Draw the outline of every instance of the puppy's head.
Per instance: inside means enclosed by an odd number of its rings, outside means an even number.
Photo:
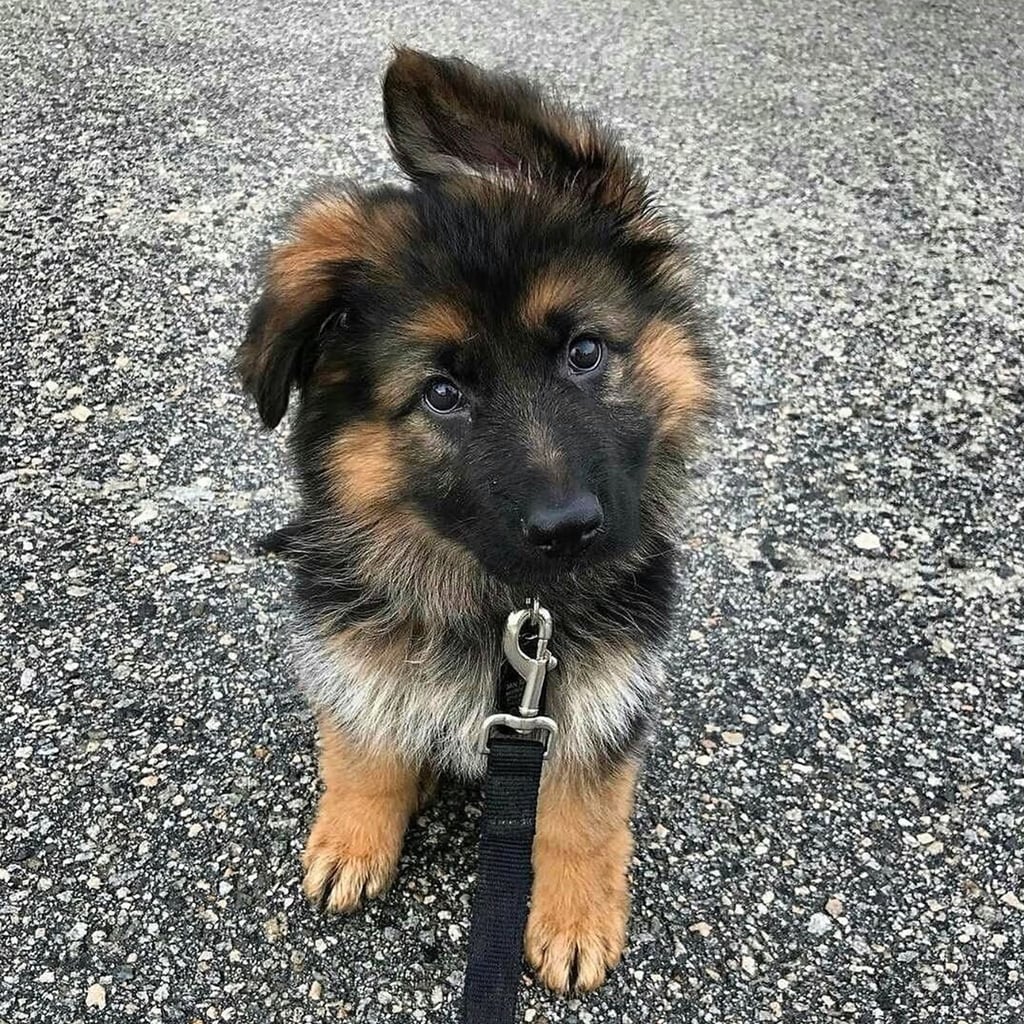
[[[710,409],[713,381],[688,255],[649,201],[644,180],[608,133],[514,77],[483,73],[468,63],[399,50],[384,81],[385,114],[392,147],[413,188],[321,192],[299,209],[288,240],[271,254],[265,287],[238,358],[242,376],[269,428],[282,420],[293,388],[301,395],[293,437],[309,510],[328,545],[331,535],[360,538],[369,562],[399,573],[398,561],[429,553],[519,588],[624,558],[664,531],[695,431]]]

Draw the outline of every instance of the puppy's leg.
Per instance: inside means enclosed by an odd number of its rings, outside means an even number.
[[[417,806],[419,773],[390,755],[369,752],[352,744],[322,716],[319,725],[321,744],[320,765],[325,788],[303,856],[305,875],[303,887],[308,897],[329,911],[351,911],[365,898],[372,898],[387,888],[395,872],[408,820]]]
[[[629,905],[627,873],[633,847],[629,819],[632,811],[638,764],[628,761],[604,777],[585,779],[554,768],[554,773],[543,782],[538,805],[538,824],[533,853],[534,873],[532,904],[525,937],[526,956],[545,985],[559,992],[592,990],[603,982],[607,970],[618,963],[625,942]]]

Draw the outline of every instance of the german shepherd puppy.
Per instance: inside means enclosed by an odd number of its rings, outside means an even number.
[[[608,132],[515,76],[485,73],[469,63],[399,48],[384,77],[384,109],[391,147],[411,186],[328,189],[310,197],[293,218],[290,238],[270,253],[263,290],[237,358],[240,374],[269,429],[280,423],[294,388],[299,397],[290,440],[301,482],[301,514],[290,532],[301,624],[296,641],[300,680],[319,718],[323,796],[304,854],[305,892],[329,911],[348,911],[384,890],[394,874],[408,823],[427,777],[440,772],[478,779],[486,766],[477,744],[481,723],[494,709],[504,619],[534,595],[552,612],[558,668],[546,685],[546,711],[561,729],[542,781],[534,853],[535,880],[525,942],[527,957],[547,986],[559,991],[593,989],[619,959],[626,938],[633,793],[662,678],[661,659],[675,601],[674,520],[694,445],[712,408],[716,379],[691,253],[653,204],[638,168]]]

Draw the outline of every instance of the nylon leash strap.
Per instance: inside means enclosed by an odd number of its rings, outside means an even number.
[[[487,718],[481,729],[480,752],[487,757],[475,898],[473,902],[461,1021],[465,1024],[514,1024],[528,902],[532,883],[532,854],[538,794],[543,763],[557,730],[556,722],[541,714],[545,676],[557,664],[548,647],[552,631],[551,615],[534,600],[530,607],[513,612],[507,621],[503,641],[504,655],[519,681],[515,686],[498,681],[498,711]],[[531,655],[523,651],[522,642],[536,629],[536,652]],[[511,712],[518,702],[518,713]]]

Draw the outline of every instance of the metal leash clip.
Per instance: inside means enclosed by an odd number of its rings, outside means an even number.
[[[513,612],[508,617],[503,637],[503,649],[506,659],[525,684],[517,715],[506,713],[498,713],[488,716],[482,724],[478,749],[481,754],[488,753],[490,734],[496,728],[505,727],[521,734],[540,733],[544,746],[544,758],[548,757],[552,742],[558,731],[557,723],[553,719],[539,714],[542,695],[547,672],[557,666],[557,658],[548,650],[553,630],[552,616],[534,597],[529,606]],[[538,629],[536,654],[532,657],[524,652],[521,645],[521,633],[528,622]]]

